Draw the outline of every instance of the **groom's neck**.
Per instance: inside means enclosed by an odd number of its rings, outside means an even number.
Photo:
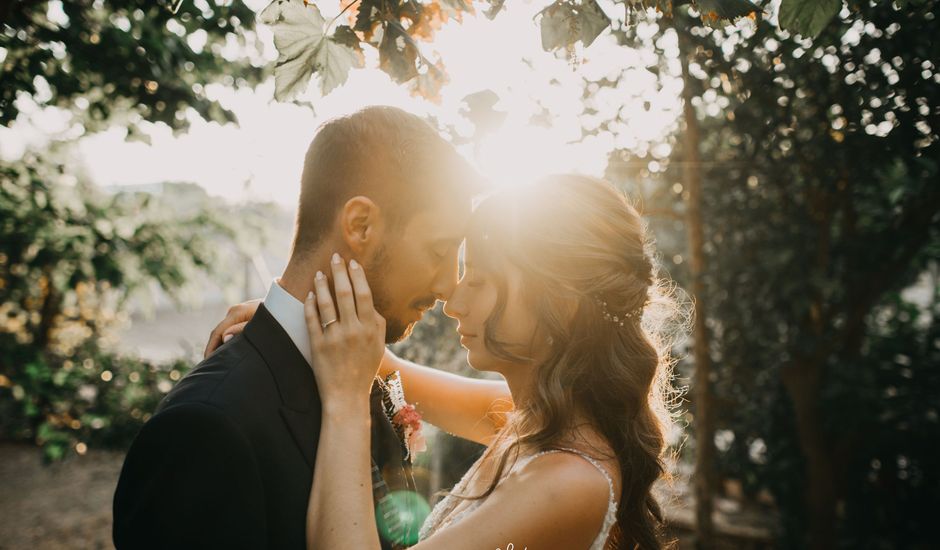
[[[344,253],[340,250],[334,250],[332,243],[327,243],[316,250],[304,253],[293,252],[283,273],[277,283],[286,291],[300,301],[304,301],[309,291],[314,290],[314,282],[317,271],[321,271],[331,279],[330,260],[334,252]]]

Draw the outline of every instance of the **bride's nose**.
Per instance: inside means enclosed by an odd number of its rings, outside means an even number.
[[[459,320],[467,315],[467,308],[465,303],[458,295],[459,291],[452,294],[449,300],[444,303],[443,312],[450,317]]]

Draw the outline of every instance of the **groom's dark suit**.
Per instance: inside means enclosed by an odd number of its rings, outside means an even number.
[[[321,405],[311,367],[269,311],[262,305],[243,331],[196,367],[173,388],[137,436],[126,457],[114,498],[114,544],[120,550],[133,548],[200,549],[303,549],[305,545],[305,519],[320,431]],[[390,489],[414,489],[410,463],[403,459],[404,449],[382,406],[383,391],[376,383],[372,392],[372,455]],[[393,548],[385,539],[382,548]]]

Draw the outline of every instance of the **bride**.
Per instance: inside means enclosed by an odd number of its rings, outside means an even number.
[[[339,260],[331,264],[334,300],[327,277],[319,273],[305,305],[315,376],[323,407],[322,425],[307,516],[308,549],[380,549],[375,523],[370,474],[370,388],[376,375],[400,370],[403,386],[425,420],[451,433],[487,445],[486,451],[424,521],[415,550],[662,548],[658,533],[664,518],[650,488],[664,472],[664,434],[669,418],[666,402],[671,362],[668,345],[654,326],[649,305],[675,309],[655,270],[641,217],[611,185],[578,175],[562,175],[487,198],[477,209],[466,238],[464,273],[443,311],[458,321],[458,330],[472,368],[499,373],[505,381],[482,381],[454,375],[404,361],[384,348],[384,319],[376,312],[361,264]]]

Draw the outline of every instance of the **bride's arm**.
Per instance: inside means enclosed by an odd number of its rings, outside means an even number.
[[[311,344],[312,367],[321,399],[321,427],[306,520],[306,543],[308,550],[351,548],[367,550],[380,550],[380,541],[374,515],[371,476],[371,435],[370,390],[384,350],[385,320],[374,310],[371,293],[361,266],[351,260],[348,271],[339,254],[334,254],[331,264],[335,294],[335,305],[326,277],[318,272],[314,282],[315,292],[310,293],[304,303],[304,313]]]
[[[364,398],[359,402],[325,405],[322,411],[321,430],[307,515],[307,548],[311,550],[327,548],[347,548],[380,549],[380,542],[371,504],[373,500],[370,456],[371,418],[368,400]]]
[[[503,380],[478,380],[421,365],[400,358],[387,349],[378,372],[383,376],[396,370],[400,371],[404,393],[408,402],[413,403],[425,421],[456,436],[487,445],[495,438],[496,433],[505,423],[507,412],[512,410],[513,403],[508,384]]]

